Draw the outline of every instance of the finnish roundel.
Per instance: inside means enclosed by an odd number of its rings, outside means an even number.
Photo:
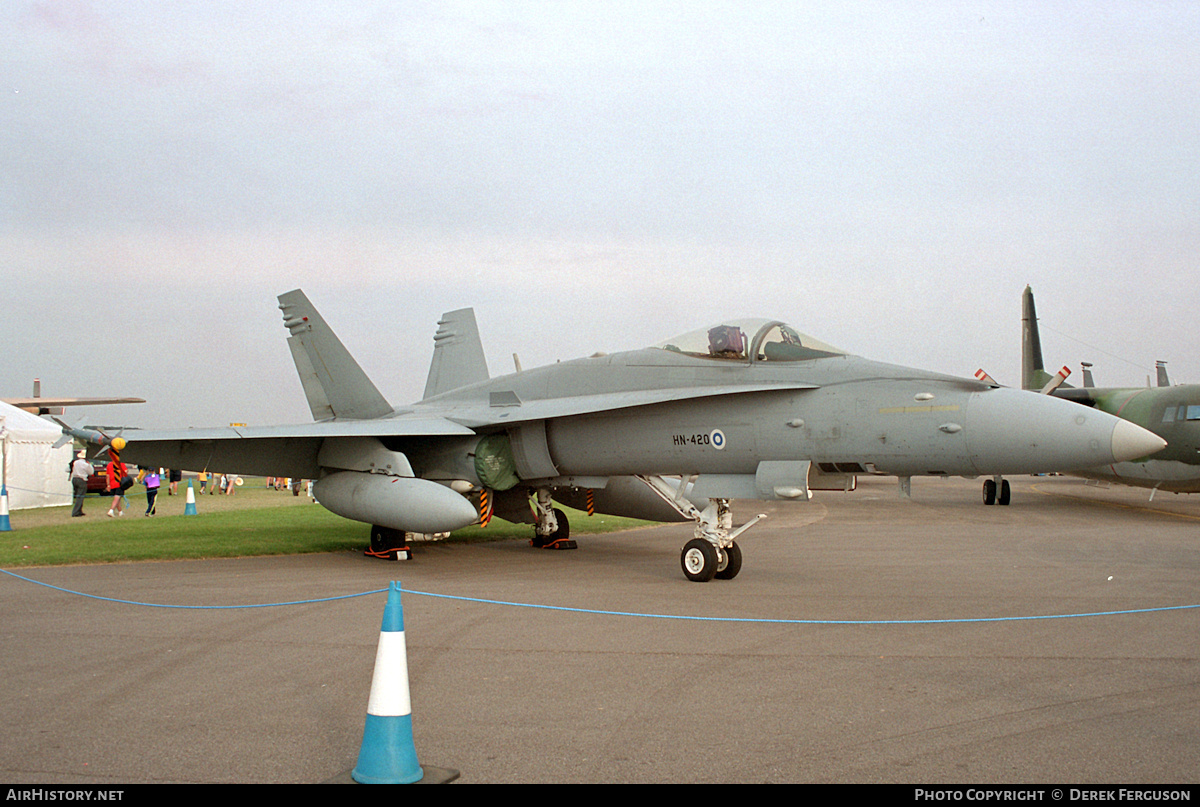
[[[722,430],[716,429],[711,433],[710,438],[711,445],[720,451],[725,448],[726,438]]]

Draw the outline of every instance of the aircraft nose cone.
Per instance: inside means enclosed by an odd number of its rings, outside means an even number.
[[[1125,420],[1120,420],[1113,429],[1111,441],[1111,449],[1115,462],[1123,462],[1138,459],[1159,451],[1167,445],[1166,441],[1157,435],[1137,425]]]
[[[1129,421],[1052,396],[1001,388],[972,393],[964,430],[972,464],[978,474],[1067,472],[1136,459],[1161,450],[1165,444],[1159,437]]]

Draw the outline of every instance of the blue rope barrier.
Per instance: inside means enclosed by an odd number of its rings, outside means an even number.
[[[1091,617],[1120,616],[1200,609],[1200,604],[1077,613],[1017,616],[919,619],[853,620],[691,616],[580,608],[479,598],[428,592],[405,588],[404,593],[411,595],[488,605],[595,615],[722,623],[862,626],[985,623],[1069,619]],[[264,608],[331,602],[387,593],[387,589],[375,589],[347,595],[282,602],[240,605],[180,605],[141,602],[93,595],[56,586],[4,570],[0,570],[4,574],[23,581],[72,595],[103,601],[144,607],[195,610],[222,610]]]

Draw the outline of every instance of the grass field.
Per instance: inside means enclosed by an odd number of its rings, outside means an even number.
[[[112,497],[87,497],[84,518],[71,518],[71,506],[13,511],[10,515],[11,531],[0,533],[0,567],[231,557],[364,550],[369,542],[369,526],[334,515],[305,497],[266,488],[264,479],[251,477],[231,495],[196,495],[198,515],[185,517],[186,481],[177,495],[168,497],[165,484],[156,502],[157,516],[145,518],[145,488],[135,487],[127,499],[126,515],[118,519],[105,516]],[[495,519],[487,528],[469,527],[451,534],[449,541],[529,540],[533,527]],[[609,532],[641,526],[648,522],[598,515],[591,517],[565,507],[573,533]]]

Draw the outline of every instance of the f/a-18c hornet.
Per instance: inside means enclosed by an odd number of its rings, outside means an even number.
[[[1162,450],[1136,461],[1124,461],[1076,470],[1073,474],[1082,477],[1151,489],[1151,499],[1157,489],[1178,493],[1200,492],[1200,385],[1190,384],[1170,386],[1164,362],[1157,362],[1157,387],[1107,388],[1094,386],[1089,364],[1084,365],[1084,387],[1076,388],[1061,383],[1051,394],[1128,420],[1160,436],[1168,444]],[[1039,333],[1032,289],[1027,285],[1022,298],[1023,337],[1022,354],[1022,386],[1026,389],[1042,389],[1052,378],[1044,369]]]
[[[372,546],[402,542],[406,534],[451,531],[496,515],[534,524],[534,546],[571,546],[568,521],[552,500],[608,514],[696,523],[695,536],[681,550],[682,571],[689,580],[733,579],[743,564],[737,538],[761,517],[734,528],[730,508],[733,498],[806,502],[815,490],[852,490],[860,473],[900,476],[902,490],[913,475],[968,476],[1063,471],[1131,460],[1161,449],[1163,440],[1128,421],[1055,398],[860,358],[818,341],[777,320],[727,321],[644,349],[573,360],[490,379],[473,309],[444,313],[434,338],[433,358],[422,400],[398,410],[389,405],[300,289],[279,296],[288,342],[315,422],[305,425],[130,432],[121,457],[139,464],[315,479],[314,497],[335,514],[372,525]]]

